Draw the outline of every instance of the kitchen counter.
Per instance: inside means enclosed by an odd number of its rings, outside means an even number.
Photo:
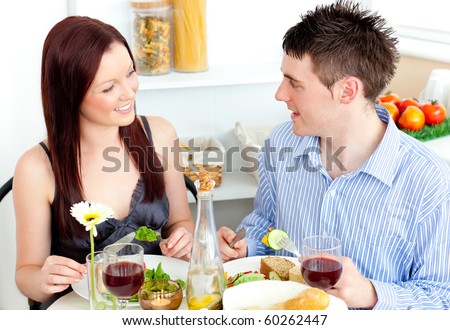
[[[450,136],[447,136],[443,137],[424,142],[422,142],[426,145],[442,158],[446,161],[449,166],[450,166]]]

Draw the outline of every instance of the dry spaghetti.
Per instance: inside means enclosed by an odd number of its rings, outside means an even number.
[[[173,66],[174,70],[184,72],[194,72],[207,70],[208,67],[207,58],[206,23],[206,0],[173,0],[172,4],[173,12],[174,43],[173,50]]]

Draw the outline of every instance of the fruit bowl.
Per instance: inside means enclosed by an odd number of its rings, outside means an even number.
[[[183,291],[179,283],[173,280],[161,279],[156,279],[145,282],[141,288],[138,295],[141,307],[145,310],[174,310],[178,309],[182,302],[183,296]]]

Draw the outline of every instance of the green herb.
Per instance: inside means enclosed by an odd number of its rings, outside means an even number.
[[[144,275],[144,287],[148,281],[149,282],[150,282],[154,280],[169,280],[171,276],[163,271],[161,263],[160,261],[156,269],[146,269]],[[186,283],[180,279],[176,279],[175,282],[179,283],[183,290],[186,286]]]
[[[136,231],[135,235],[135,239],[141,241],[147,241],[152,242],[157,240],[157,233],[152,229],[145,226],[140,226]]]
[[[446,118],[442,123],[435,125],[425,125],[423,129],[419,131],[415,131],[401,130],[411,136],[421,141],[428,141],[437,138],[445,136],[450,135],[450,118]]]

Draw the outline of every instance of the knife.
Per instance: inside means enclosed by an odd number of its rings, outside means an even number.
[[[114,244],[127,243],[128,243],[132,242],[135,236],[135,231],[131,232],[125,236],[116,241]]]
[[[234,248],[235,243],[236,243],[244,238],[245,238],[246,234],[246,228],[244,227],[242,227],[236,234],[235,238],[228,244],[230,248]]]

